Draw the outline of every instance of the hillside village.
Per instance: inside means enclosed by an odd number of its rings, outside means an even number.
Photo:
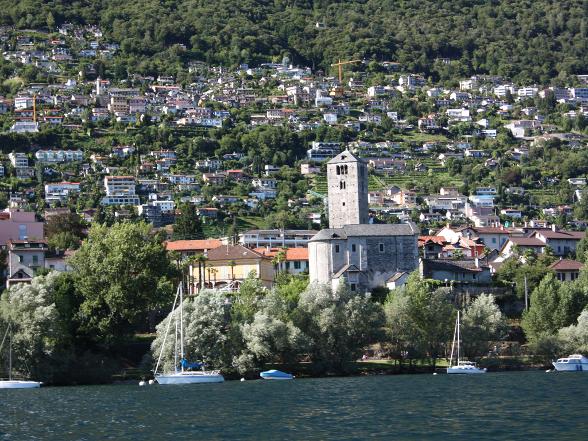
[[[253,270],[267,288],[273,285],[277,273],[307,274],[310,268],[308,243],[320,230],[329,226],[329,200],[341,193],[328,186],[327,163],[346,150],[367,167],[367,218],[357,224],[413,224],[419,259],[410,266],[396,269],[378,284],[391,290],[403,284],[411,270],[449,285],[513,288],[497,277],[502,264],[513,256],[523,262],[531,255],[553,255],[549,265],[560,280],[576,280],[583,262],[574,259],[588,220],[587,175],[588,75],[569,76],[552,84],[514,84],[506,77],[478,76],[437,83],[394,62],[361,61],[338,66],[340,71],[324,72],[292,65],[288,58],[255,66],[242,65],[236,70],[189,61],[183,80],[163,75],[143,76],[131,72],[107,71],[104,60],[116,59],[119,46],[107,40],[97,26],[65,25],[52,35],[40,30],[0,29],[3,61],[0,67],[10,78],[3,82],[0,117],[2,155],[0,169],[0,241],[7,254],[6,286],[29,281],[43,269],[68,271],[67,259],[77,246],[58,247],[45,230],[51,219],[78,214],[82,228],[79,240],[91,223],[145,220],[166,240],[167,250],[183,257],[206,255],[206,262],[191,262],[191,292],[207,287],[236,290]],[[190,206],[202,224],[202,234],[179,239],[173,225]],[[434,62],[451,64],[447,58]]]

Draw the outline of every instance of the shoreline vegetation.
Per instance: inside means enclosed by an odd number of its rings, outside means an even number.
[[[450,350],[456,313],[461,310],[462,356],[492,371],[543,367],[562,354],[585,352],[588,347],[587,273],[581,272],[576,282],[558,282],[552,273],[547,273],[531,294],[529,310],[510,317],[502,312],[510,309],[489,294],[466,297],[446,289],[436,281],[421,278],[417,271],[410,275],[402,288],[376,294],[353,292],[344,282],[337,288],[308,281],[308,277],[279,273],[271,290],[265,287],[253,271],[235,291],[204,289],[184,299],[183,311],[186,359],[202,362],[210,369],[219,369],[229,378],[249,377],[268,367],[278,367],[299,376],[318,376],[412,372],[434,372],[444,367]],[[31,284],[18,284],[5,291],[0,300],[0,328],[4,330],[9,322],[13,329],[13,369],[18,376],[50,384],[105,384],[117,379],[146,376],[154,367],[158,354],[162,353],[161,367],[164,372],[175,371],[175,342],[164,337],[166,327],[178,320],[178,309],[172,310],[174,286],[187,278],[186,267],[173,260],[147,224],[117,223],[110,227],[100,224],[93,225],[77,253],[69,261],[74,270],[67,273],[54,272],[34,277]],[[0,369],[6,370],[4,347]],[[357,362],[365,357],[371,362]]]

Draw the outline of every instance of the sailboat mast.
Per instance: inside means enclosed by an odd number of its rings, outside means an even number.
[[[458,309],[457,316],[457,365],[459,365],[460,357],[460,312]]]
[[[458,319],[456,317],[456,322],[455,322],[453,338],[452,342],[450,358],[449,362],[449,366],[452,366],[453,357],[455,346],[457,330],[458,323]]]
[[[9,324],[9,381],[13,380],[12,379],[12,327],[10,323]]]
[[[181,368],[182,373],[184,370],[183,361],[185,357],[184,352],[184,329],[183,324],[184,326],[183,313],[183,288],[184,287],[180,286],[180,349],[181,361],[182,365]]]
[[[178,322],[176,317],[175,328],[175,333],[174,352],[174,368],[175,372],[177,372],[178,360]]]

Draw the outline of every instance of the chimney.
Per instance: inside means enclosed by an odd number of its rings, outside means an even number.
[[[478,268],[480,267],[479,263],[479,259],[477,256],[475,259],[475,267]]]
[[[556,224],[552,224],[551,228],[553,232],[556,232],[557,231],[557,227]]]

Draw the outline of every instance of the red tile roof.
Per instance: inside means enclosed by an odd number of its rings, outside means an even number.
[[[171,241],[165,242],[165,244],[167,251],[199,251],[210,250],[218,247],[222,245],[221,241],[216,239],[208,239],[204,240],[183,240]]]
[[[567,259],[562,259],[550,265],[550,268],[559,271],[579,271],[584,265],[583,263],[575,260]]]
[[[223,245],[209,251],[207,254],[208,260],[211,261],[233,260],[237,261],[241,259],[269,259],[269,257],[263,255],[251,249],[245,247],[241,245]]]
[[[298,247],[293,248],[286,248],[286,261],[304,261],[308,260],[308,248]],[[258,253],[271,258],[275,257],[282,248],[266,248],[260,247],[253,250]]]
[[[535,237],[510,237],[509,240],[514,244],[519,246],[534,247],[542,247],[546,245],[545,243]]]

